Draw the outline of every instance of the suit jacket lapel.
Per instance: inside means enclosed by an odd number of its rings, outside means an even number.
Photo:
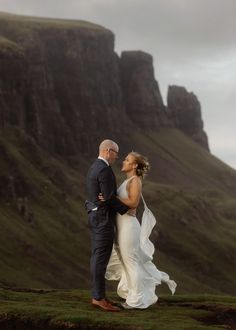
[[[103,163],[108,167],[109,167],[110,170],[112,174],[113,177],[114,191],[115,196],[117,193],[117,187],[116,178],[111,166],[108,166],[103,160],[98,158],[99,159],[95,160]]]
[[[114,173],[111,167],[110,167],[113,177],[114,186],[115,192],[115,196],[117,193],[117,187],[116,178]]]

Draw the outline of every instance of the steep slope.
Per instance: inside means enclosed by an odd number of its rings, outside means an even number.
[[[235,287],[236,265],[234,256],[236,248],[235,240],[236,236],[236,175],[235,171],[194,143],[179,131],[163,129],[159,133],[142,136],[142,146],[140,143],[139,149],[148,154],[153,168],[148,179],[144,185],[144,195],[151,208],[157,216],[158,222],[152,237],[157,249],[156,258],[159,267],[165,269],[168,264],[170,272],[174,274],[179,284],[179,289],[190,292],[194,289],[201,292],[210,290],[223,291],[229,293],[235,293]],[[133,137],[137,141],[139,137]]]
[[[149,157],[152,167],[150,174],[144,182],[144,197],[159,220],[152,236],[157,249],[154,260],[158,267],[168,272],[178,283],[178,292],[207,292],[235,294],[236,206],[236,172],[208,152],[208,146],[201,119],[201,112],[196,97],[184,90],[183,94],[176,93],[176,87],[167,108],[163,104],[158,85],[153,74],[152,58],[144,52],[124,52],[120,60],[114,52],[114,36],[112,32],[99,26],[85,22],[51,20],[0,14],[0,229],[0,283],[5,286],[70,287],[89,287],[89,251],[90,241],[86,215],[83,205],[86,197],[84,180],[89,164],[97,155],[97,146],[101,139],[108,137],[114,138],[120,145],[122,159],[129,150],[137,150]],[[119,161],[115,169],[119,183],[122,179]],[[186,123],[185,112],[188,118]]]
[[[0,136],[1,159],[0,164],[0,213],[1,239],[0,284],[10,286],[63,287],[76,286],[80,283],[88,284],[88,274],[89,234],[87,228],[87,223],[83,207],[84,193],[82,188],[83,178],[81,173],[77,173],[36,146],[32,139],[16,130],[9,130],[4,137]]]
[[[235,195],[229,193],[230,189],[222,178],[231,178],[230,183],[235,182],[235,171],[216,159],[177,130],[164,130],[154,135],[147,135],[137,136],[132,136],[129,142],[139,150],[145,150],[153,166],[150,176],[145,180],[143,193],[148,204],[157,216],[158,223],[151,237],[157,249],[154,259],[159,268],[169,272],[179,283],[178,292],[221,292],[230,294],[235,293],[235,262],[233,257],[235,253],[236,225]],[[88,165],[85,159],[75,158],[70,166],[62,160],[54,158],[35,145],[32,140],[17,130],[9,129],[5,134],[7,141],[1,136],[0,142],[2,155],[0,188],[1,196],[0,210],[1,218],[1,261],[0,282],[5,285],[48,287],[89,287],[89,248],[90,242],[86,216],[83,206],[85,197],[84,188],[84,178]],[[123,179],[118,164],[116,171],[119,183]],[[22,198],[28,201],[25,205],[29,211],[22,209]],[[172,144],[179,141],[179,148]],[[166,169],[160,164],[165,161]],[[139,216],[141,216],[142,206],[140,206]],[[161,288],[160,292],[165,292],[165,288]],[[212,172],[207,173],[208,167]],[[196,188],[190,190],[190,186]]]

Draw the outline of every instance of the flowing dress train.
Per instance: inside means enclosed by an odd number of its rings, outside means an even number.
[[[149,239],[152,230],[156,223],[155,217],[148,208],[142,196],[144,204],[144,211],[141,225],[135,216],[132,216],[127,213],[123,215],[117,214],[116,224],[117,228],[116,237],[111,256],[106,271],[106,279],[119,281],[117,289],[118,295],[126,300],[126,302],[130,307],[143,309],[155,303],[158,299],[155,291],[157,284],[166,283],[173,295],[177,286],[174,281],[170,279],[168,274],[157,269],[152,261],[154,252],[154,245]],[[128,198],[127,187],[128,182],[134,177],[125,180],[118,189],[118,195],[122,198]]]

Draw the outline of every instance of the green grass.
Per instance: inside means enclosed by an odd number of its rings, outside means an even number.
[[[230,294],[235,293],[234,284],[234,279],[236,275],[236,265],[233,256],[235,252],[236,226],[235,221],[228,220],[221,216],[216,207],[210,202],[200,196],[190,196],[186,193],[173,193],[171,198],[170,192],[165,195],[162,191],[162,196],[158,198],[150,203],[150,208],[159,216],[159,220],[153,234],[153,240],[157,248],[157,259],[159,267],[165,268],[166,260],[171,260],[172,266],[171,273],[181,285],[183,280],[179,274],[189,275],[203,284],[200,290],[208,292],[210,287],[214,290],[224,290]],[[158,246],[164,254],[163,259],[158,261]],[[191,280],[188,284],[184,281],[186,291],[191,290]]]
[[[0,144],[3,154],[0,164],[1,173],[12,173],[16,179],[15,186],[17,196],[23,197],[27,196],[29,208],[33,213],[33,222],[29,223],[17,209],[17,201],[10,196],[7,187],[7,174],[5,179],[6,187],[0,185],[0,209],[1,243],[0,252],[1,256],[0,283],[7,285],[49,287],[71,287],[78,283],[88,284],[88,258],[90,247],[90,240],[87,225],[87,217],[83,206],[84,196],[82,191],[78,192],[82,180],[81,176],[45,153],[41,149],[36,147],[36,155],[29,151],[29,141],[16,133],[9,132],[7,141],[0,136]],[[56,180],[55,176],[61,179]]]
[[[157,133],[141,134],[135,133],[130,142],[134,149],[138,150],[149,157],[152,167],[150,177],[159,182],[165,184],[169,184],[176,187],[191,191],[213,191],[217,194],[225,193],[236,196],[235,186],[234,184],[236,175],[234,170],[212,155],[188,138],[181,132],[176,129],[162,129]]]
[[[23,49],[16,43],[0,35],[0,52],[3,54],[7,54],[8,56],[13,53],[14,54],[22,55],[23,53]]]
[[[78,328],[95,329],[139,329],[145,330],[158,329],[162,330],[199,329],[222,329],[222,325],[218,323],[216,319],[216,325],[208,325],[199,319],[216,314],[224,313],[225,317],[228,310],[236,310],[236,298],[224,296],[191,295],[179,296],[160,296],[158,303],[145,310],[122,310],[118,313],[105,313],[90,306],[90,297],[88,291],[74,290],[34,290],[27,292],[15,289],[0,289],[0,319],[15,319],[22,322],[29,319],[35,325],[45,323],[48,329],[52,326],[61,325],[65,324],[68,328],[73,326],[78,326]],[[113,299],[119,301],[114,293],[108,295]]]
[[[135,146],[134,149],[140,151],[149,157],[152,167],[150,174],[144,183],[143,193],[149,206],[157,217],[157,224],[152,235],[152,239],[157,249],[154,259],[159,269],[166,271],[179,282],[178,292],[191,292],[192,288],[197,292],[226,292],[230,294],[235,294],[236,265],[234,255],[236,251],[236,228],[235,224],[236,214],[236,204],[234,183],[236,178],[235,171],[210,154],[186,137],[183,133],[173,129],[162,129],[159,133],[144,135],[135,134],[131,143]]]
[[[131,148],[149,156],[152,168],[143,186],[143,194],[148,205],[157,217],[157,224],[152,234],[152,239],[156,247],[154,261],[159,269],[167,272],[178,284],[177,293],[190,293],[235,294],[236,282],[236,192],[235,188],[236,172],[176,129],[162,129],[153,133],[134,132],[129,136],[119,136],[121,151]],[[87,216],[84,209],[85,191],[85,178],[92,156],[78,154],[68,158],[54,157],[39,147],[34,140],[21,131],[5,125],[0,134],[0,281],[2,285],[45,288],[89,288],[89,272],[90,238],[87,226]],[[108,34],[112,36],[110,31],[96,25],[81,21],[73,21],[22,16],[0,13],[0,51],[10,54],[21,53],[21,47],[27,50],[26,54],[38,54],[31,51],[51,44],[50,40],[66,40],[69,34],[75,36],[74,40],[85,34],[96,40],[97,35]],[[33,221],[29,222],[19,211],[18,203],[20,198],[28,198],[29,208],[33,215]],[[119,184],[123,179],[119,162],[115,168]],[[14,182],[14,195],[9,186],[11,176]],[[163,295],[167,288],[161,287],[158,291]],[[71,50],[67,47],[67,57]],[[62,36],[57,39],[57,32]],[[115,107],[111,112],[118,112]]]
[[[2,243],[0,247],[0,281],[3,285],[45,288],[89,288],[89,270],[90,240],[86,213],[83,206],[85,198],[85,174],[89,165],[89,160],[80,156],[67,160],[53,157],[39,147],[21,131],[8,127],[0,137],[0,148],[2,156],[0,163],[0,238]],[[154,262],[160,270],[166,271],[178,284],[177,293],[192,293],[235,294],[236,265],[234,257],[236,253],[236,219],[235,196],[226,182],[234,174],[230,168],[217,161],[215,166],[212,156],[190,141],[182,134],[175,130],[166,130],[152,136],[134,136],[135,149],[149,155],[152,165],[152,171],[144,182],[143,191],[146,202],[157,217],[157,223],[151,237],[156,247]],[[17,209],[17,203],[8,192],[9,175],[14,177],[18,197],[27,196],[30,209],[34,215],[34,222],[29,224]],[[119,183],[124,179],[117,164],[116,171]],[[162,295],[168,292],[164,285],[157,289]],[[184,156],[184,148],[190,155],[192,147],[194,151],[192,156]],[[203,171],[209,166],[213,167],[212,174]],[[225,180],[217,181],[217,177],[224,174]],[[116,283],[107,285],[114,290]],[[178,141],[172,149],[172,140]],[[140,206],[139,219],[142,212],[142,206]],[[200,182],[205,182],[204,187]]]
[[[77,28],[88,29],[97,31],[101,30],[102,31],[109,31],[100,25],[89,22],[82,20],[75,20],[52,18],[48,18],[19,15],[0,12],[0,20],[2,20],[6,22],[10,22],[11,26],[15,26],[16,28],[17,23],[19,28],[39,28],[43,29],[48,28],[60,28],[58,29],[67,28]]]
[[[38,48],[42,41],[42,35],[46,35],[46,39],[50,36],[53,40],[57,40],[56,35],[60,33],[60,37],[67,39],[69,35],[73,34],[77,40],[81,40],[86,34],[86,38],[94,39],[102,37],[106,37],[113,38],[113,33],[109,30],[97,24],[96,24],[81,20],[70,20],[54,18],[46,18],[9,14],[0,12],[0,54],[6,54],[8,59],[14,55],[18,57],[27,56],[27,49]],[[74,56],[75,52],[73,42],[67,50],[67,56],[70,55]]]

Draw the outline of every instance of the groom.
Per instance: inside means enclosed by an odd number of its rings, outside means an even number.
[[[91,263],[92,287],[92,305],[101,308],[102,310],[114,312],[119,311],[119,308],[113,305],[106,299],[105,292],[105,275],[106,269],[111,253],[113,245],[115,220],[117,212],[123,214],[127,212],[129,208],[120,201],[116,196],[116,179],[111,167],[118,157],[119,147],[113,140],[103,140],[99,147],[99,156],[89,169],[87,176],[87,185],[88,199],[85,203],[88,214],[89,226],[91,231],[92,245]],[[105,201],[101,202],[98,197],[101,192]]]

